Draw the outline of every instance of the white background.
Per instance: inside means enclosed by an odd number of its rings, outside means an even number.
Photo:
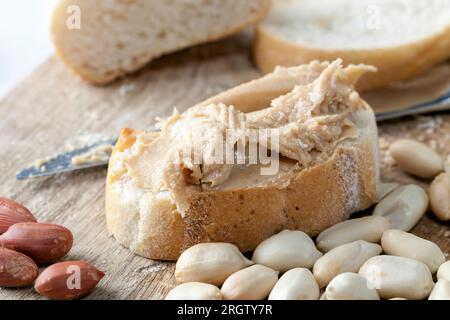
[[[0,0],[0,99],[11,89],[49,56],[52,54],[53,50],[48,31],[51,8],[56,0]]]

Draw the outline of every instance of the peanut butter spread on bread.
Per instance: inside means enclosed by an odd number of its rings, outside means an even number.
[[[264,109],[248,113],[241,112],[233,106],[220,103],[203,104],[192,107],[182,114],[175,111],[171,117],[159,123],[161,132],[157,134],[139,133],[129,147],[122,150],[116,146],[115,160],[110,169],[114,176],[129,175],[140,188],[152,193],[169,192],[173,202],[182,215],[188,208],[188,197],[194,192],[205,192],[219,190],[272,185],[286,187],[293,173],[326,161],[333,153],[337,145],[347,140],[355,139],[359,136],[358,127],[354,124],[353,113],[359,110],[366,110],[368,106],[353,88],[360,76],[369,71],[376,71],[373,67],[362,65],[342,67],[340,60],[330,63],[324,64],[323,71],[315,77],[311,77],[306,71],[302,76],[309,80],[303,85],[297,85],[289,92],[276,98]],[[258,171],[265,164],[255,163],[249,164],[249,152],[245,150],[252,140],[252,136],[257,138],[259,147],[266,149],[272,156],[277,154],[278,170],[274,175],[261,176]],[[223,158],[235,160],[217,163],[218,150],[223,154]],[[317,62],[311,64],[311,71],[317,72]],[[259,139],[263,134],[272,139]],[[277,137],[276,144],[273,137]]]

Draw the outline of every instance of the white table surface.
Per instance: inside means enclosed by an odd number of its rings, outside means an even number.
[[[0,3],[0,98],[3,96],[24,78],[53,52],[53,48],[50,39],[48,29],[50,12],[55,0],[2,0]]]

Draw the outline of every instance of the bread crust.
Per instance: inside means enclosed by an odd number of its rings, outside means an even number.
[[[108,230],[121,244],[144,257],[161,260],[176,260],[183,251],[193,245],[203,242],[227,242],[235,244],[244,252],[252,250],[262,241],[275,233],[284,229],[301,230],[313,236],[332,225],[349,218],[350,214],[367,208],[377,199],[379,174],[376,124],[371,110],[366,110],[365,114],[368,127],[356,141],[339,145],[330,159],[322,164],[302,170],[293,176],[289,185],[283,189],[275,186],[226,191],[204,192],[195,193],[190,200],[190,207],[184,219],[168,196],[160,195],[156,196],[142,191],[131,204],[123,201],[125,190],[129,185],[123,185],[123,177],[108,176],[106,188],[106,217]],[[124,129],[116,149],[127,149],[137,133],[130,129]],[[116,159],[113,155],[109,166],[115,166]]]
[[[88,68],[82,68],[77,64],[72,61],[71,56],[74,53],[68,52],[60,45],[60,41],[64,41],[64,32],[72,32],[67,29],[65,21],[66,17],[66,8],[70,5],[76,4],[75,1],[60,0],[53,12],[52,16],[50,29],[55,49],[56,54],[61,61],[76,75],[96,85],[105,85],[112,82],[117,79],[134,72],[140,69],[149,63],[154,59],[162,55],[177,51],[189,46],[180,46],[170,51],[164,52],[156,56],[146,56],[134,63],[131,67],[126,70],[122,69],[117,69],[107,75],[93,72]],[[190,46],[194,46],[200,44],[219,40],[243,30],[247,27],[256,24],[267,15],[271,7],[271,0],[258,0],[262,3],[260,11],[250,16],[247,21],[243,21],[217,34],[213,34],[204,39],[197,39],[191,42]]]
[[[370,90],[385,86],[391,83],[409,79],[426,71],[432,67],[444,61],[450,57],[450,25],[441,32],[415,42],[398,46],[372,49],[344,50],[309,47],[288,41],[276,36],[260,25],[256,31],[253,47],[254,60],[258,68],[264,73],[272,72],[276,66],[293,66],[308,63],[314,60],[331,61],[337,58],[341,58],[345,64],[368,64],[379,68],[377,73],[364,75],[358,83],[357,87],[358,91]]]

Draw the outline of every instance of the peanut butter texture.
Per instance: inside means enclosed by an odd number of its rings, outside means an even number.
[[[151,193],[168,192],[182,215],[187,210],[189,195],[194,192],[238,189],[271,185],[286,187],[294,173],[327,160],[333,153],[337,145],[345,140],[356,139],[359,134],[358,129],[352,120],[352,112],[369,108],[354,89],[355,84],[362,74],[376,70],[372,67],[364,65],[353,65],[343,68],[339,60],[334,62],[322,64],[312,63],[295,75],[303,85],[296,85],[290,92],[275,99],[264,109],[244,114],[230,105],[215,103],[192,107],[182,114],[175,111],[171,117],[159,123],[161,130],[159,134],[140,132],[129,144],[127,148],[116,148],[114,165],[110,168],[114,177],[126,175],[133,179],[137,186]],[[242,139],[250,130],[259,131],[263,128],[269,137],[275,130],[280,144],[274,145],[269,141],[261,146],[277,154],[279,170],[276,174],[265,176],[260,175],[261,164],[214,163],[215,150],[220,148],[234,150],[234,159],[247,156],[238,152],[236,147],[238,143],[248,143],[247,139]],[[192,152],[201,146],[200,152]]]

